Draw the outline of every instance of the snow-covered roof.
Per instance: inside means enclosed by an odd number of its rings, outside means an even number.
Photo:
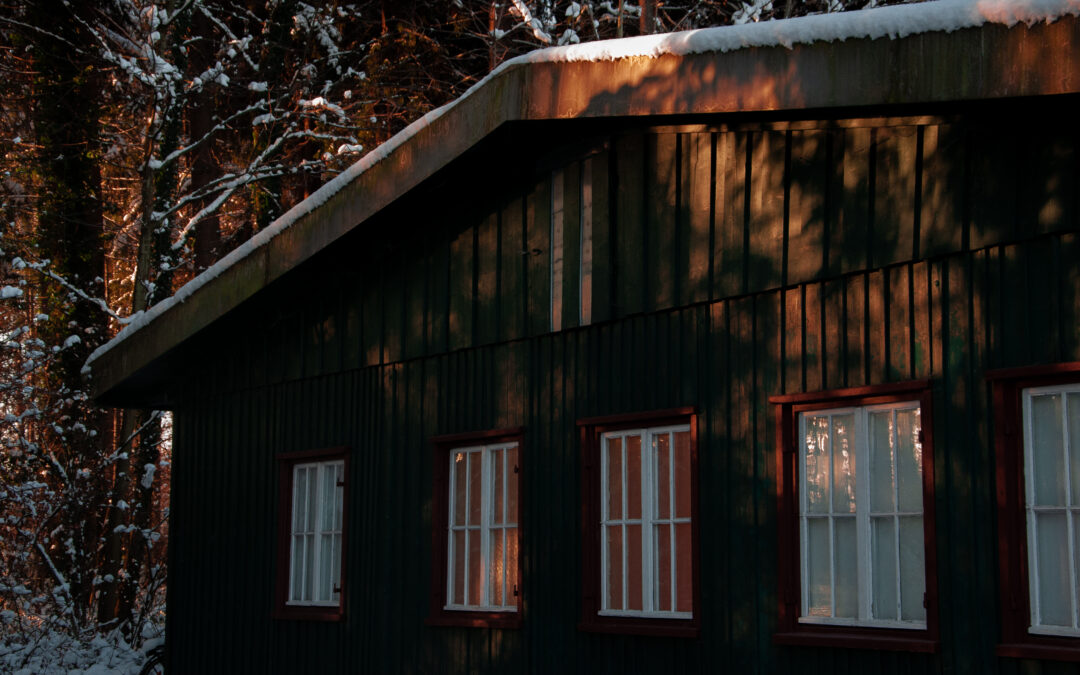
[[[1024,72],[979,74],[980,81],[953,73],[959,64],[938,64],[939,73],[907,73],[881,56],[871,64],[846,62],[839,72],[814,70],[815,58],[792,68],[799,46],[898,39],[930,33],[948,33],[995,24],[1007,27],[1050,24],[1066,16],[1080,16],[1080,0],[938,0],[923,3],[555,47],[532,52],[505,62],[454,101],[425,115],[368,154],[159,304],[130,318],[118,335],[91,354],[85,367],[94,377],[93,389],[99,397],[140,368],[197,332],[276,278],[379,211],[506,122],[516,120],[748,111],[970,99],[1075,92],[1080,64],[1058,61],[1051,66],[1064,71],[1047,78]],[[654,64],[667,60],[736,58],[740,55],[775,67],[778,57],[790,65],[783,77],[772,77],[767,86],[745,87],[746,63],[732,61],[730,68],[714,68],[711,82],[680,82],[678,68],[653,72]],[[892,89],[903,91],[910,99],[873,99],[883,93],[872,80],[892,77]],[[134,348],[129,342],[163,320],[172,324]],[[652,75],[669,80],[642,95],[633,92]],[[985,41],[963,53],[972,59],[988,58]],[[186,313],[181,310],[192,298],[213,295],[213,299]],[[284,238],[312,240],[305,246],[273,246]],[[561,85],[553,69],[577,68]],[[800,78],[816,78],[817,92],[799,86]],[[865,82],[850,79],[859,74]]]

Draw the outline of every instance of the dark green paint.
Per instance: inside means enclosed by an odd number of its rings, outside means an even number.
[[[593,175],[593,324],[577,327],[577,268],[564,271],[564,331],[550,333],[550,170],[491,193],[471,195],[469,208],[406,236],[394,233],[402,211],[346,238],[234,312],[213,335],[218,355],[177,383],[168,633],[176,672],[683,672],[974,673],[1059,672],[1056,666],[995,659],[997,603],[990,414],[983,374],[991,368],[1080,359],[1080,231],[1075,200],[1077,136],[1030,123],[1020,132],[995,120],[957,117],[942,125],[926,122],[721,126],[675,133],[634,126],[591,142]],[[925,378],[934,381],[938,566],[942,651],[934,655],[773,646],[777,566],[773,394]],[[699,417],[700,639],[597,635],[576,630],[581,589],[578,418],[648,410],[695,405]],[[524,625],[516,631],[425,626],[431,571],[431,435],[524,426],[523,563]],[[340,623],[274,621],[269,617],[275,568],[276,453],[332,445],[351,447],[346,619]],[[581,156],[564,167],[564,247],[577,247]],[[1015,181],[976,172],[976,167],[1004,167],[1004,156],[1025,158]],[[1017,207],[1009,213],[977,206],[982,198]],[[434,187],[427,201],[451,198]]]

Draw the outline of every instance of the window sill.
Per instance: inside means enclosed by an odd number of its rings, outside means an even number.
[[[837,630],[829,630],[809,628],[792,632],[773,633],[773,644],[796,646],[819,646],[929,653],[939,652],[940,642],[929,637],[904,635],[893,632],[878,632],[882,629],[868,629],[848,628]]]
[[[276,620],[293,620],[310,621],[339,622],[344,620],[344,612],[341,606],[320,606],[288,605],[283,607],[278,607],[272,614],[272,618]]]
[[[1070,644],[1015,643],[1004,643],[997,646],[995,651],[998,657],[1029,659],[1039,659],[1076,662],[1080,661],[1080,641],[1073,645],[1074,638],[1065,638]]]
[[[635,618],[617,618],[598,616],[596,618],[579,622],[578,629],[584,632],[637,635],[663,637],[694,638],[699,637],[699,626],[695,620]]]
[[[479,612],[457,611],[443,611],[425,619],[425,625],[432,626],[461,627],[510,629],[519,629],[523,623],[519,612]]]

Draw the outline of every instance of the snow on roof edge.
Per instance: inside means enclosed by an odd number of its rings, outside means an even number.
[[[724,53],[752,47],[785,47],[791,50],[795,45],[856,39],[901,38],[926,32],[949,32],[994,23],[1006,25],[1048,23],[1067,15],[1080,16],[1080,0],[935,0],[926,2],[738,25],[707,28],[668,34],[650,35],[548,48],[527,53],[504,62],[450,103],[427,113],[374,149],[209,268],[188,282],[169,297],[145,311],[134,314],[118,334],[90,354],[82,371],[88,372],[91,364],[172,307],[182,302],[234,264],[261,247],[301,218],[325,203],[339,191],[486,84],[509,69],[537,63],[613,61],[630,58],[654,58],[666,55],[690,55],[711,52]]]

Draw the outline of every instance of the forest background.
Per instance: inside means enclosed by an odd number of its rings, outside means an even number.
[[[83,368],[88,355],[131,320],[262,229],[329,179],[423,114],[456,98],[504,60],[541,47],[861,8],[903,0],[619,0],[423,0],[158,0],[0,0],[0,671],[34,673],[135,673],[147,649],[163,639],[167,572],[170,418],[158,411],[101,409],[90,400]]]

